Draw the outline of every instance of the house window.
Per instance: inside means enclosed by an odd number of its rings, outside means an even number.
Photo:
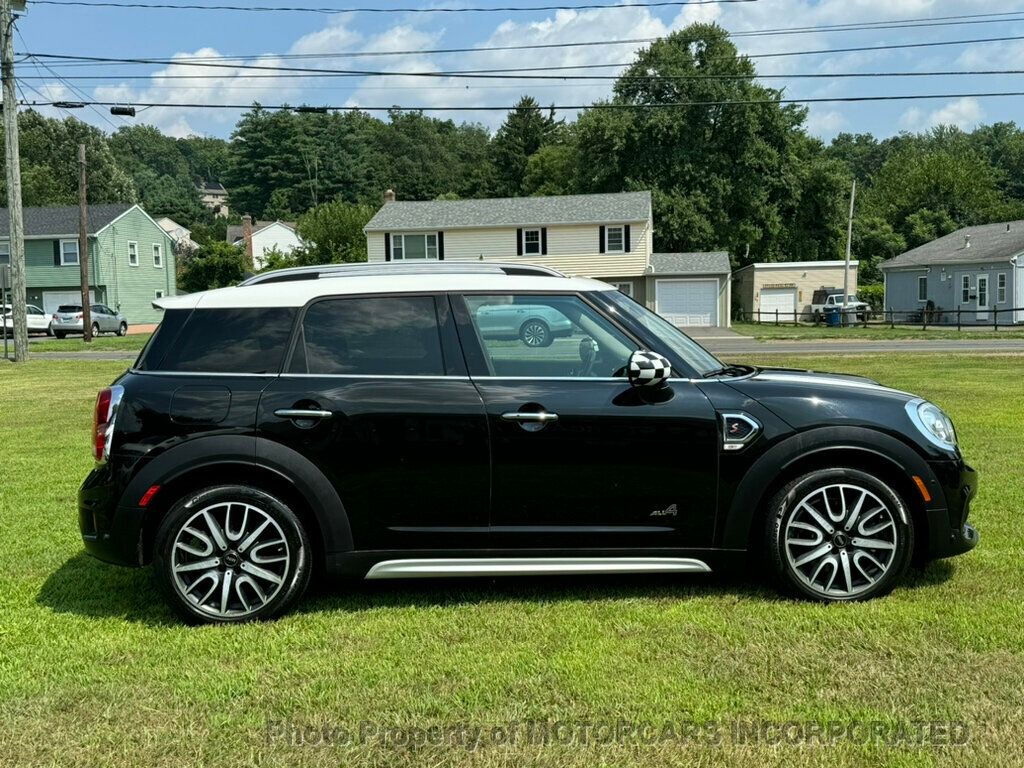
[[[624,252],[624,226],[608,226],[606,229],[606,252],[610,252],[615,253],[620,252]]]
[[[527,255],[541,255],[541,229],[523,229],[523,252]]]
[[[155,297],[156,299],[160,299],[164,297],[164,291],[160,289],[156,289],[158,290],[155,290]]]
[[[970,302],[970,275],[963,275],[961,279],[961,303],[966,304]]]
[[[392,260],[438,260],[437,235],[431,232],[430,234],[418,234],[394,235],[392,239]]]
[[[77,266],[79,263],[79,244],[77,240],[60,240],[61,266],[66,266],[70,265]]]
[[[1007,277],[1006,273],[999,273],[997,276],[997,303],[1005,303],[1006,299]]]
[[[138,245],[137,242],[129,241],[128,244],[128,262],[130,267],[139,267]]]
[[[9,242],[0,243],[0,266],[4,265],[8,265],[11,263],[10,256],[10,247]]]
[[[927,276],[920,276],[918,279],[918,301],[923,302],[927,302],[928,288],[928,280]]]
[[[627,296],[633,297],[633,286],[631,282],[617,282],[612,285],[619,291]]]
[[[153,244],[153,264],[155,268],[163,268],[163,262],[162,245],[158,244]]]

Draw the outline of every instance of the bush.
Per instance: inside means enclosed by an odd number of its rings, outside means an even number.
[[[857,293],[859,299],[869,304],[873,311],[884,311],[884,284],[859,285]]]
[[[245,270],[243,248],[224,242],[212,242],[200,248],[183,269],[178,282],[180,289],[186,292],[194,292],[238,284],[243,279]]]

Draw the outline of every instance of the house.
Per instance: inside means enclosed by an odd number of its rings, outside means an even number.
[[[754,263],[737,270],[733,276],[733,293],[737,307],[743,318],[753,321],[772,322],[777,318],[781,321],[793,321],[797,319],[810,319],[812,300],[816,289],[838,287],[841,291],[844,284],[845,260],[831,261],[773,262]],[[859,261],[851,260],[849,275],[849,293],[856,294]]]
[[[90,292],[94,301],[106,304],[124,314],[130,324],[137,326],[159,322],[161,313],[152,307],[153,299],[176,294],[174,241],[138,204],[103,204],[89,206],[89,274]],[[60,304],[81,303],[78,227],[79,211],[77,206],[28,207],[23,210],[26,263],[27,301],[52,314]],[[6,209],[0,209],[0,262],[9,261],[9,217]]]
[[[212,211],[219,217],[229,217],[228,195],[227,191],[219,182],[207,182],[203,181],[196,185],[198,191],[203,205]]]
[[[157,218],[157,223],[172,239],[175,243],[175,252],[180,255],[186,256],[190,255],[199,249],[199,244],[191,238],[191,231],[168,217]]]
[[[295,222],[269,221],[258,221],[254,223],[247,213],[242,219],[242,224],[228,226],[226,237],[228,242],[246,248],[246,260],[257,271],[265,267],[268,255],[274,251],[287,255],[303,244],[297,234]]]
[[[1024,323],[1024,220],[965,227],[881,263],[885,286],[885,308],[900,312],[916,312],[932,310],[931,321],[957,323],[957,309],[962,323],[1009,324]]]
[[[679,327],[726,327],[730,326],[731,290],[731,269],[729,255],[725,252],[693,252],[689,253],[652,253],[643,291],[649,307]]]
[[[728,312],[717,307],[722,291],[728,292],[728,266],[721,272],[722,260],[689,266],[683,263],[696,257],[692,254],[653,254],[653,223],[650,191],[639,192],[489,199],[417,201],[397,201],[389,189],[382,207],[365,227],[369,262],[424,260],[472,260],[533,263],[551,267],[566,274],[598,278],[613,285],[651,308],[668,307],[678,323],[728,324]]]

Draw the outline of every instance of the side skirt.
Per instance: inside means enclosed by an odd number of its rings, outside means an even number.
[[[426,558],[385,560],[375,563],[364,576],[365,580],[411,578],[546,575],[640,573],[707,573],[712,570],[704,561],[693,558],[669,557],[469,557],[465,558]]]

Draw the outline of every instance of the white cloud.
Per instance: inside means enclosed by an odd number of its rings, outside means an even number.
[[[912,131],[921,131],[941,125],[950,125],[967,130],[972,129],[981,122],[984,117],[985,113],[977,99],[971,98],[960,98],[949,102],[943,106],[930,112],[924,110],[918,107],[913,107],[906,110],[901,117],[899,123],[900,127]]]
[[[836,134],[848,124],[844,115],[837,110],[811,110],[806,121],[807,131],[813,135],[828,138]]]

